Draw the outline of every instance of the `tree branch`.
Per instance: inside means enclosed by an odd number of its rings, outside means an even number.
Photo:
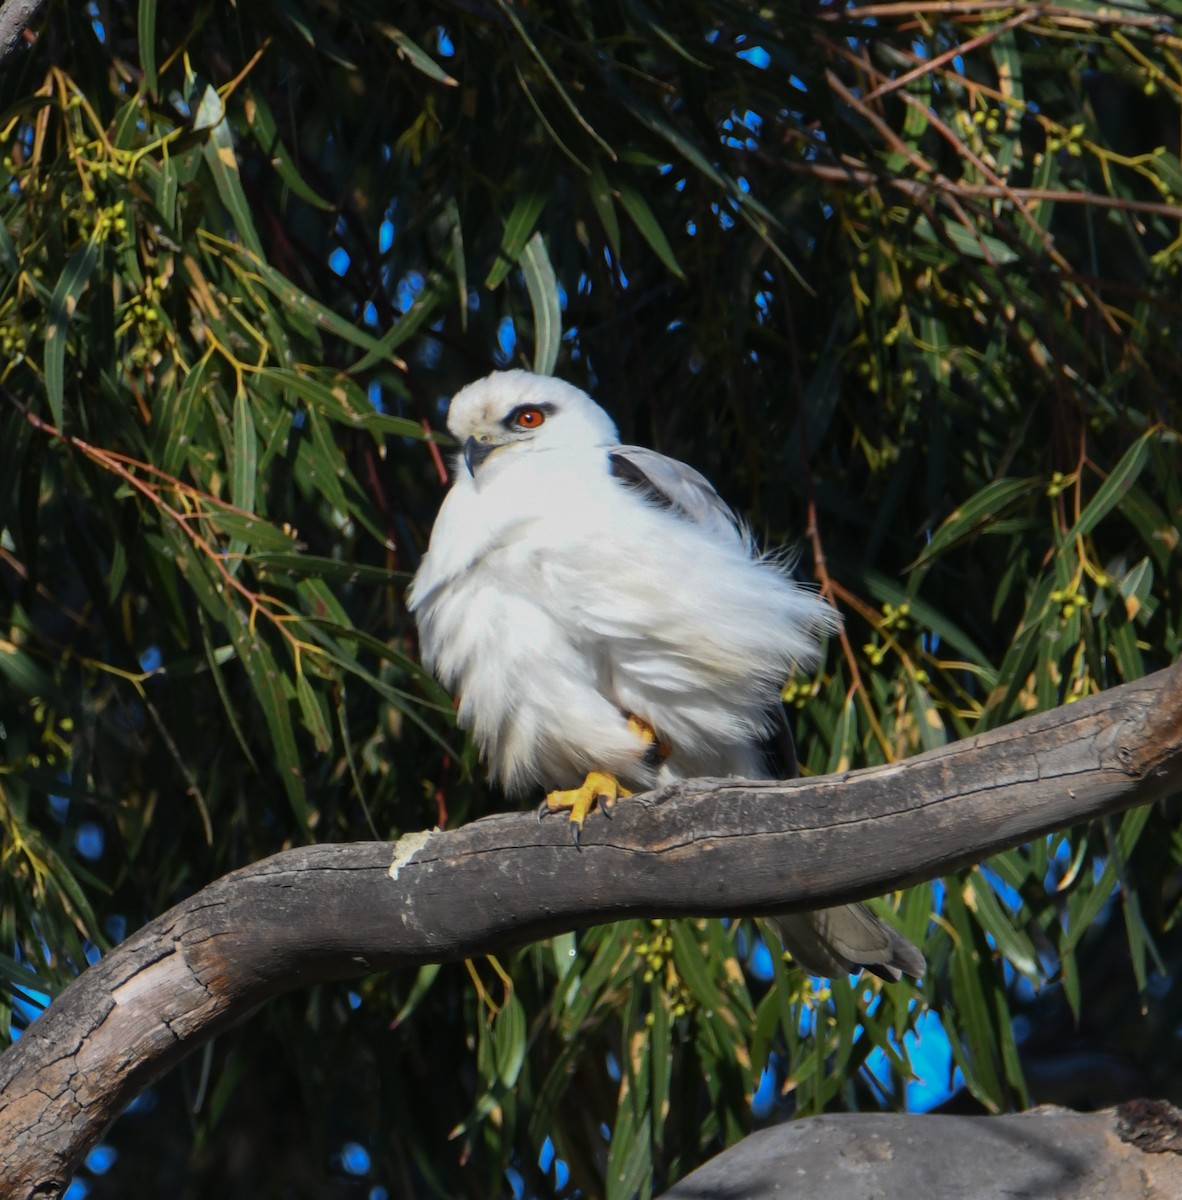
[[[921,882],[1047,832],[1157,799],[1182,785],[1182,663],[1141,681],[896,764],[828,777],[779,783],[729,780],[691,781],[621,803],[610,822],[597,815],[588,823],[581,851],[573,845],[565,822],[516,812],[489,817],[454,831],[408,835],[393,844],[320,845],[291,850],[225,876],[153,921],[74,981],[0,1060],[0,1197],[59,1197],[81,1157],[134,1096],[191,1051],[277,993],[319,982],[351,978],[386,969],[485,953],[577,927],[632,916],[740,915],[818,908]]]
[[[0,5],[0,70],[16,52],[27,29],[33,24],[46,0],[1,0]]]
[[[1138,1100],[1096,1113],[1078,1113],[1050,1106],[1004,1116],[927,1115],[875,1113],[835,1114],[805,1118],[758,1132],[710,1160],[664,1193],[661,1200],[717,1200],[728,1197],[770,1197],[784,1194],[784,1179],[794,1179],[793,1192],[817,1200],[842,1200],[863,1194],[896,1199],[937,1195],[999,1200],[1005,1197],[1037,1197],[1047,1200],[1087,1197],[1092,1200],[1175,1200],[1179,1195],[1179,1158],[1182,1153],[1182,1113],[1165,1102]]]

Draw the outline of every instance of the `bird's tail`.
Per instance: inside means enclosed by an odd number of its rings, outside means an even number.
[[[801,967],[811,974],[830,978],[864,969],[886,980],[897,982],[903,973],[918,979],[923,975],[926,965],[923,953],[905,937],[861,904],[855,904],[805,913],[779,914],[767,919],[780,938],[784,946]]]

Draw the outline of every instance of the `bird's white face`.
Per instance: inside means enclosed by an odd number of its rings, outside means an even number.
[[[471,474],[494,452],[517,453],[553,449],[616,445],[619,439],[615,426],[604,410],[579,389],[560,380],[519,370],[494,373],[461,389],[450,402],[447,426],[461,447],[464,460]]]

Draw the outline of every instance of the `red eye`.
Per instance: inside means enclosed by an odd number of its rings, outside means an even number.
[[[522,409],[516,414],[515,423],[518,428],[527,429],[534,429],[539,427],[545,422],[545,414],[540,408],[532,407],[527,407]]]

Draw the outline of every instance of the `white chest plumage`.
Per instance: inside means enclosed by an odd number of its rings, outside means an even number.
[[[793,583],[781,561],[760,557],[745,530],[698,472],[649,450],[619,445],[611,420],[587,395],[562,382],[511,370],[463,388],[452,401],[448,427],[463,447],[453,488],[445,500],[407,602],[417,620],[423,660],[458,697],[458,723],[471,730],[495,780],[509,793],[548,788],[546,808],[570,811],[575,838],[591,806],[670,778],[768,774],[761,744],[783,723],[778,691],[794,667],[814,664],[821,635],[837,626],[836,613],[813,592]],[[773,919],[782,940],[807,970],[828,975],[865,965],[887,978],[923,972],[923,957],[913,945],[861,904]]]
[[[759,746],[771,727],[779,689],[795,665],[815,662],[819,633],[834,626],[834,613],[817,595],[793,583],[777,563],[756,557],[748,540],[727,521],[697,521],[671,500],[656,500],[612,473],[612,445],[557,446],[527,451],[510,444],[491,454],[472,474],[460,464],[409,598],[420,627],[424,660],[460,698],[459,718],[486,755],[491,773],[506,789],[567,786],[591,768],[610,771],[632,788],[653,784],[658,770],[626,725],[629,713],[644,719],[672,749],[662,765],[663,777],[762,773]]]

